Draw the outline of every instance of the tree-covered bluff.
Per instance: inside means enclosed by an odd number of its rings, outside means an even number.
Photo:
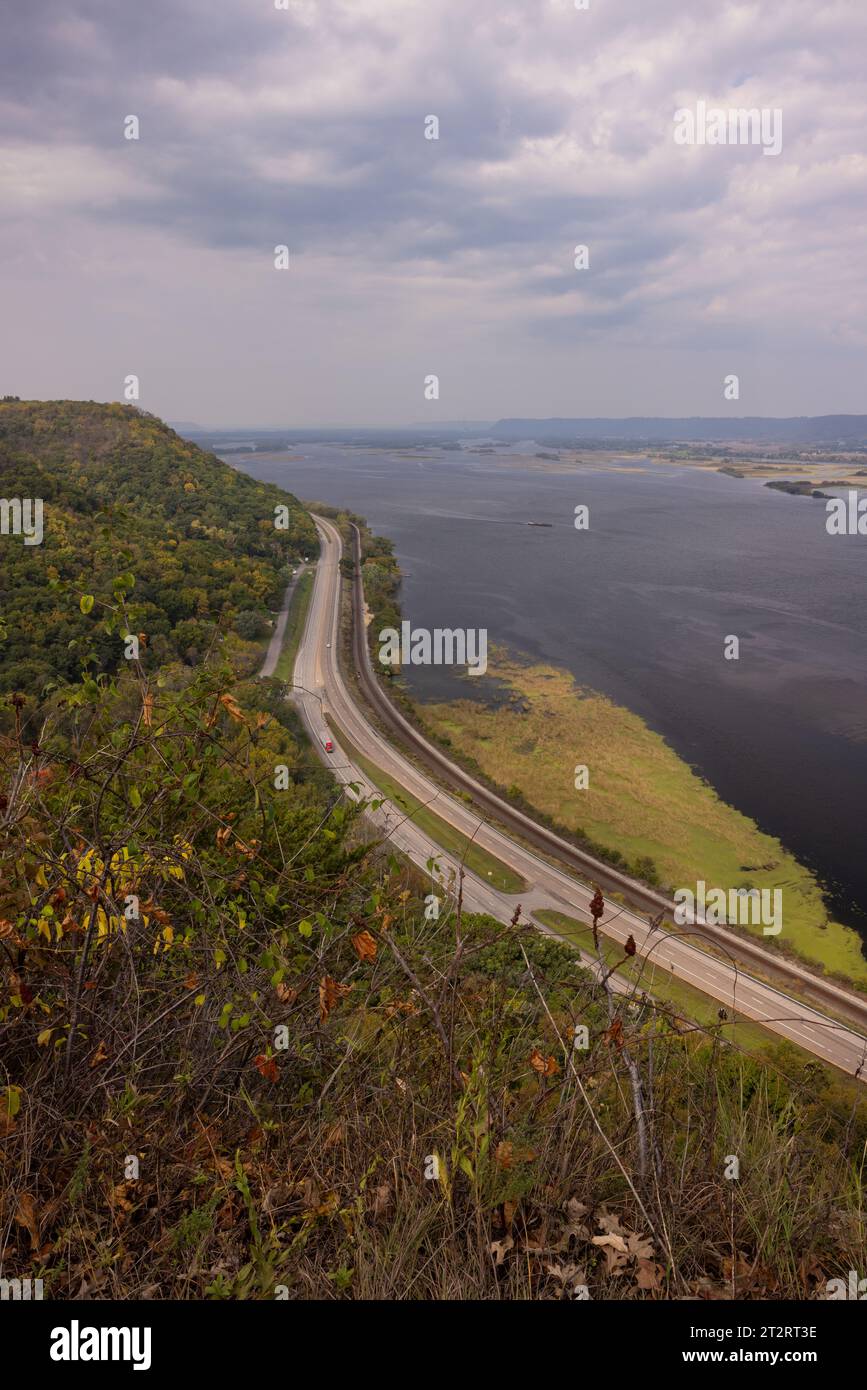
[[[86,402],[13,402],[0,402],[0,498],[43,499],[44,535],[41,544],[27,545],[20,536],[0,535],[0,691],[20,689],[34,695],[78,679],[84,668],[91,674],[119,670],[125,649],[107,615],[122,593],[127,631],[148,633],[142,661],[148,670],[174,659],[195,666],[216,641],[233,631],[246,635],[256,628],[249,614],[263,618],[278,606],[294,560],[318,549],[314,525],[295,498],[278,488],[243,475],[179,436],[157,418],[129,406]],[[283,506],[282,529],[275,528],[275,507]]]

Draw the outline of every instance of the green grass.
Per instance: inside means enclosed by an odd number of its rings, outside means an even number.
[[[637,981],[640,988],[657,1000],[702,1026],[718,1026],[718,1011],[722,1004],[652,963],[635,958],[618,966],[617,975],[632,981]],[[573,945],[595,956],[591,926],[577,919],[554,910],[545,910],[533,912],[532,916]],[[727,1004],[729,1019],[724,1035],[741,1046],[754,1049],[779,1042],[779,1036],[753,1022],[740,1019],[734,1024],[732,1006]],[[624,959],[621,945],[604,935],[604,930],[600,940],[602,956],[609,966]]]
[[[867,965],[857,932],[829,918],[817,880],[781,843],[728,803],[635,714],[592,691],[579,687],[567,671],[544,665],[523,666],[498,652],[488,672],[519,696],[504,707],[467,700],[418,706],[420,720],[471,760],[497,785],[517,788],[527,803],[563,827],[623,856],[628,873],[641,857],[652,859],[662,885],[688,886],[703,878],[709,887],[781,888],[783,893],[783,931],[778,940],[797,954],[861,985],[867,984]],[[575,788],[575,766],[589,767],[589,787]],[[764,945],[772,947],[774,939],[761,937]]]
[[[292,597],[282,649],[276,665],[274,674],[275,678],[288,682],[292,682],[294,666],[305,623],[313,588],[313,572],[309,569],[299,579]]]
[[[327,721],[347,755],[365,774],[368,779],[396,806],[402,809],[425,834],[443,849],[462,861],[466,867],[499,891],[510,894],[516,894],[526,891],[527,883],[522,877],[441,818],[428,807],[416,800],[395,780],[358,750],[329,715]]]

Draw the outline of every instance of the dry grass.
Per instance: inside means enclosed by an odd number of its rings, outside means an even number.
[[[473,760],[487,777],[504,787],[515,786],[529,804],[569,831],[579,830],[599,844],[620,853],[633,866],[645,856],[655,864],[661,882],[671,887],[688,886],[703,878],[709,886],[783,889],[783,942],[804,958],[867,985],[867,966],[857,933],[829,919],[816,880],[776,839],[760,831],[751,820],[727,804],[637,716],[600,695],[579,688],[569,673],[546,665],[524,666],[498,653],[489,673],[509,685],[516,698],[498,709],[471,700],[420,706],[417,714],[433,732]],[[589,788],[575,790],[575,768],[579,763],[589,767]]]

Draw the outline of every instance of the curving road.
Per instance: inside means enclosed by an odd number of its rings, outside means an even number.
[[[341,539],[333,524],[315,517],[322,547],[305,629],[294,668],[295,699],[314,744],[352,798],[381,798],[381,794],[340,747],[339,735],[328,725],[327,715],[354,746],[419,801],[431,804],[437,815],[513,869],[528,885],[519,896],[504,894],[465,869],[463,900],[469,910],[485,912],[503,922],[511,921],[519,900],[525,915],[551,908],[589,923],[590,889],[493,825],[482,822],[474,810],[445,791],[428,773],[414,764],[376,729],[348,690],[339,668],[340,575]],[[726,1009],[756,1021],[844,1071],[867,1079],[867,1039],[857,1032],[708,952],[691,940],[654,928],[638,913],[608,900],[600,927],[605,935],[623,944],[631,934],[649,966],[642,980],[652,993],[652,968],[661,968],[720,1002]],[[386,800],[369,814],[389,841],[432,877],[432,891],[441,895],[454,891],[459,869],[458,860],[435,845],[399,808]],[[334,753],[324,751],[328,739],[334,739]],[[595,962],[583,953],[584,962],[595,968]]]

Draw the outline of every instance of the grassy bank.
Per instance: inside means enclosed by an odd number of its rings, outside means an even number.
[[[556,823],[624,856],[629,865],[650,859],[662,886],[693,886],[700,877],[710,886],[783,889],[783,932],[778,940],[806,959],[867,986],[867,967],[856,932],[830,920],[815,878],[773,837],[763,833],[750,819],[726,803],[637,716],[600,695],[578,687],[569,673],[547,665],[525,666],[498,654],[490,673],[511,688],[513,698],[488,705],[469,700],[419,706],[418,715],[437,736],[474,761],[488,778],[513,791]],[[589,787],[575,790],[575,767],[582,763],[589,769]]]

